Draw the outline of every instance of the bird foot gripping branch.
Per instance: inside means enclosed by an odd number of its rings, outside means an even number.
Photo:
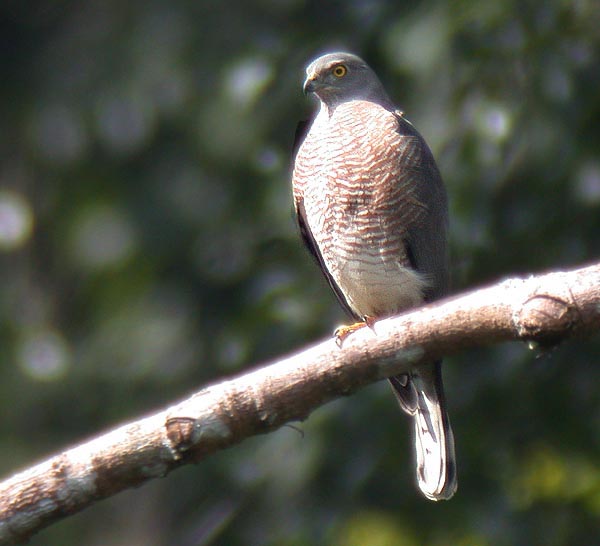
[[[368,316],[364,316],[362,322],[356,322],[352,324],[348,325],[344,325],[337,328],[334,332],[334,337],[337,345],[341,348],[345,340],[349,335],[362,328],[367,327],[374,330],[374,325],[376,321],[375,317]]]

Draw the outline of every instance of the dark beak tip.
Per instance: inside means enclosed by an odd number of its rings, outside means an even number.
[[[314,80],[308,79],[304,82],[303,89],[303,91],[305,95],[307,95],[315,91],[315,87]]]

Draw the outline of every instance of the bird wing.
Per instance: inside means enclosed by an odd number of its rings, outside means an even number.
[[[456,489],[456,467],[453,436],[446,408],[441,371],[441,360],[414,369],[407,373],[389,378],[390,383],[402,409],[414,418],[417,465],[417,479],[421,490],[429,498],[435,500],[451,498]],[[448,292],[448,267],[447,240],[448,220],[446,191],[431,152],[425,141],[412,125],[399,112],[395,112],[399,134],[409,137],[414,150],[408,152],[415,160],[407,163],[401,175],[411,178],[415,198],[418,202],[427,204],[427,213],[419,222],[408,225],[405,241],[406,254],[413,268],[423,274],[429,281],[429,287],[425,289],[424,300],[431,301],[443,296]]]
[[[424,275],[430,288],[425,290],[424,301],[432,301],[446,294],[449,287],[447,241],[448,219],[446,190],[432,154],[424,139],[412,125],[400,112],[396,110],[395,115],[398,122],[397,129],[400,135],[410,137],[410,141],[415,149],[410,152],[416,159],[403,168],[403,175],[411,178],[416,200],[427,205],[427,213],[420,222],[407,225],[407,235],[405,241],[406,252],[413,268]]]

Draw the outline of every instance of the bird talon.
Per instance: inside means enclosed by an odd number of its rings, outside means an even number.
[[[375,322],[375,318],[370,316],[363,316],[363,322],[358,322],[348,325],[341,326],[336,329],[334,333],[335,340],[338,347],[341,347],[344,341],[349,335],[358,330],[365,327],[370,327],[368,328],[373,329]]]

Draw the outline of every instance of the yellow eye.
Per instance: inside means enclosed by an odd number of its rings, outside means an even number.
[[[345,65],[339,65],[335,66],[332,71],[333,75],[338,78],[341,78],[345,76],[347,72],[347,69]]]

